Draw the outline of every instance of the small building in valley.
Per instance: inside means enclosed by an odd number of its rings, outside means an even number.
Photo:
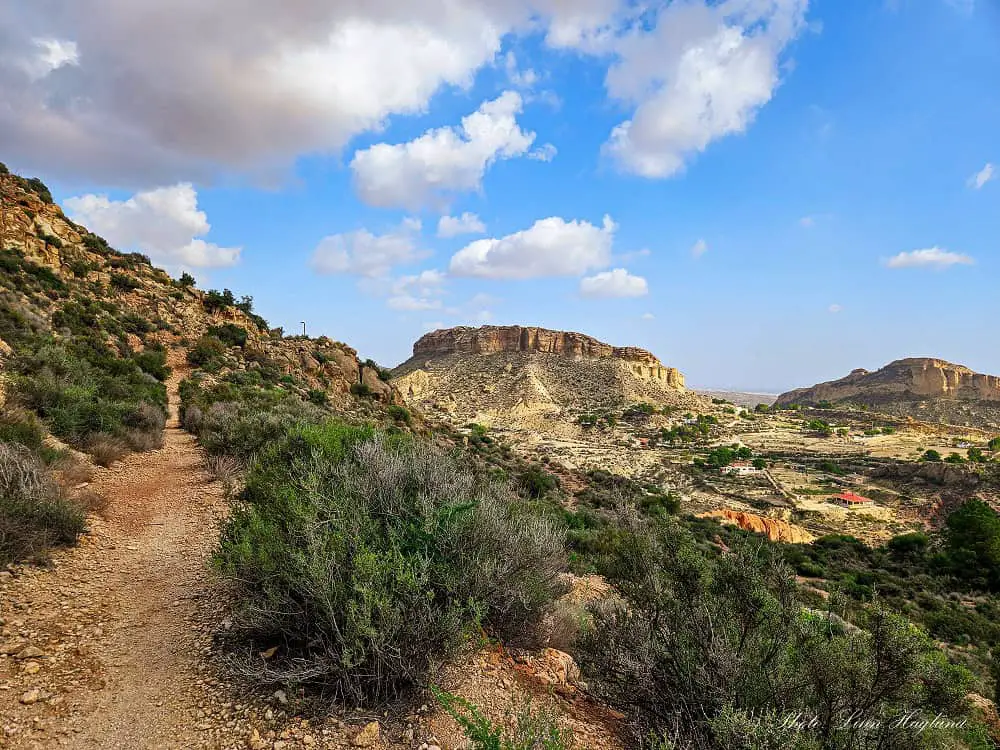
[[[755,467],[749,462],[745,461],[737,461],[720,469],[720,472],[725,475],[731,475],[744,476],[757,474],[761,471]]]
[[[849,492],[844,492],[830,498],[830,502],[849,509],[871,507],[875,505],[872,499]]]

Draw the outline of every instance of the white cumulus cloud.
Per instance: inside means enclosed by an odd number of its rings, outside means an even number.
[[[439,237],[448,238],[466,234],[482,234],[486,232],[486,227],[476,213],[466,212],[459,216],[442,216],[438,223],[437,233]]]
[[[309,263],[315,272],[322,274],[346,274],[359,276],[369,279],[383,279],[389,275],[394,267],[418,261],[427,255],[418,247],[417,238],[421,223],[413,220],[406,220],[397,228],[385,234],[375,235],[365,229],[327,236],[320,241]]]
[[[66,199],[64,203],[69,217],[107,239],[111,245],[121,249],[138,250],[148,255],[154,262],[173,267],[207,268],[232,266],[240,260],[241,248],[221,247],[201,238],[211,230],[206,214],[198,209],[197,192],[190,183],[180,184],[137,193],[124,201],[111,200],[107,195],[89,194]]]
[[[580,220],[566,221],[558,216],[538,220],[531,228],[499,238],[491,238],[474,241],[453,256],[449,265],[452,275],[500,279],[524,279],[581,275],[589,271],[606,267],[610,262],[616,224],[606,215],[601,228]]]
[[[477,111],[465,117],[458,128],[447,127],[430,130],[414,140],[400,144],[379,143],[356,153],[350,165],[359,197],[368,204],[381,207],[402,207],[415,209],[428,205],[440,205],[455,193],[479,189],[486,170],[494,161],[525,155],[535,140],[535,133],[522,131],[515,118],[522,110],[522,98],[517,92],[507,91],[495,100],[484,102]]]
[[[614,129],[604,149],[623,170],[651,178],[666,178],[683,170],[686,164],[714,140],[745,131],[765,104],[769,102],[780,83],[779,71],[785,49],[801,32],[808,0],[731,0],[719,3],[677,2],[662,6],[647,24],[639,25],[618,37],[612,46],[617,57],[607,76],[607,87],[612,97],[635,106],[632,116]]]
[[[949,251],[935,246],[931,248],[899,253],[886,261],[886,266],[893,269],[914,268],[925,268],[944,269],[956,265],[974,265],[974,259],[967,255]]]
[[[440,298],[444,294],[445,275],[438,270],[426,270],[418,274],[400,277],[393,282],[390,296],[387,302],[388,306],[392,309],[403,311],[424,311],[441,309],[443,304]]]
[[[166,14],[161,4],[147,0],[75,0],[71,2],[5,2],[0,13],[0,81],[5,107],[0,108],[0,141],[27,171],[120,184],[156,184],[232,171],[271,178],[285,174],[299,155],[335,153],[357,134],[380,130],[391,116],[424,113],[434,94],[446,87],[469,88],[478,70],[495,62],[506,36],[561,22],[573,14],[572,5],[561,0],[385,0],[298,0],[288,3],[225,0],[176,2]],[[522,84],[530,80],[530,71],[521,71]]]
[[[580,292],[582,296],[593,298],[619,298],[640,297],[648,294],[648,285],[645,278],[633,275],[623,268],[617,268],[582,279],[580,283]]]
[[[995,169],[993,163],[987,163],[984,167],[971,177],[969,179],[969,184],[972,188],[977,190],[982,188],[989,182],[995,178]]]

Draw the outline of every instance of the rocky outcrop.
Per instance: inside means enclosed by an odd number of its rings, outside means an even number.
[[[786,521],[729,509],[724,509],[701,514],[700,517],[717,519],[725,523],[732,523],[742,529],[767,536],[770,541],[792,543],[811,543],[816,538],[805,530]]]
[[[615,359],[627,364],[635,376],[661,381],[674,388],[684,388],[684,378],[677,369],[666,367],[649,351],[635,347],[615,347],[581,333],[558,331],[535,327],[509,326],[484,326],[479,328],[459,327],[435,331],[427,334],[417,341],[413,348],[413,358],[401,367],[449,355],[481,355],[519,353],[552,354],[581,359]]]
[[[977,373],[966,367],[933,358],[911,358],[895,361],[875,372],[858,368],[842,379],[819,384],[810,388],[797,389],[781,395],[776,402],[778,406],[791,404],[814,405],[823,401],[835,403],[848,401],[873,404],[897,400],[953,399],[1000,402],[1000,377]]]
[[[1000,425],[1000,377],[977,373],[966,367],[933,358],[911,358],[896,361],[874,372],[858,369],[841,379],[783,393],[776,401],[777,406],[796,404],[811,406],[827,401],[835,405],[862,405],[893,416],[915,418],[921,421],[984,427]]]
[[[874,468],[871,476],[878,478],[885,478],[897,481],[920,481],[951,488],[958,488],[970,491],[975,489],[980,484],[981,479],[974,469],[969,466],[938,461],[936,462],[893,462]]]

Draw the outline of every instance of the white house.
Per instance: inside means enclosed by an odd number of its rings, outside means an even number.
[[[738,461],[720,469],[721,474],[730,475],[744,476],[757,474],[761,471],[755,467],[749,462],[745,461]]]

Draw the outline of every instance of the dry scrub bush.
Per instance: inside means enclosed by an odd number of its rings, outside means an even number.
[[[242,467],[238,459],[228,455],[206,455],[205,461],[206,468],[213,477],[224,485],[227,497],[233,497],[240,482]]]
[[[90,455],[95,463],[103,467],[108,467],[125,457],[130,451],[128,444],[122,439],[109,434],[95,433],[89,438],[85,447],[86,452]]]
[[[148,402],[144,402],[126,419],[125,424],[128,428],[125,433],[125,439],[132,450],[143,452],[157,449],[163,446],[163,432],[166,420],[166,415],[162,409]]]
[[[66,499],[38,459],[27,448],[0,442],[0,564],[27,559],[42,559],[53,545],[74,542],[84,529],[85,519],[82,509]]]
[[[456,459],[426,444],[382,436],[369,429],[329,423],[298,428],[258,457],[247,474],[245,488],[224,529],[214,562],[233,584],[239,606],[234,618],[236,635],[250,641],[234,662],[245,675],[262,684],[305,683],[350,701],[389,699],[412,686],[426,684],[428,672],[483,628],[502,638],[519,633],[535,622],[555,596],[564,559],[563,536],[549,522],[531,514],[510,486],[476,476]],[[277,657],[266,661],[256,654],[272,646],[281,647]]]

